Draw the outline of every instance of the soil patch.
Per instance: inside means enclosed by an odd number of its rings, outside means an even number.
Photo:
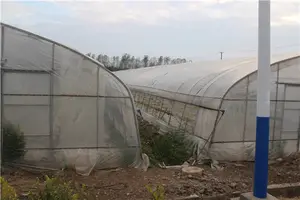
[[[253,170],[254,164],[251,162],[243,162],[235,163],[229,162],[220,164],[224,169],[220,171],[211,169],[210,165],[204,165],[198,166],[204,169],[202,175],[189,175],[182,173],[180,169],[162,169],[155,167],[149,168],[147,172],[136,169],[99,170],[94,171],[90,176],[86,177],[81,176],[72,171],[61,172],[56,176],[60,176],[67,180],[71,180],[75,184],[85,184],[90,192],[98,199],[105,200],[142,200],[151,199],[150,195],[146,189],[146,185],[162,185],[164,186],[167,199],[171,199],[196,194],[203,197],[242,192],[250,192],[252,187]],[[269,166],[269,184],[290,183],[300,182],[300,153],[280,160]],[[16,188],[18,194],[23,194],[29,191],[36,182],[37,177],[43,178],[45,174],[39,173],[32,173],[22,170],[10,169],[6,169],[2,175],[8,182],[12,186]],[[157,133],[157,129],[147,123],[140,124],[140,131],[149,134]]]

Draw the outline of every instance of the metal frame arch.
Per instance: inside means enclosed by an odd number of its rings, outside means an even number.
[[[96,60],[95,60],[80,52],[67,46],[47,38],[31,32],[21,29],[11,25],[5,24],[7,23],[0,22],[1,28],[8,28],[27,34],[27,35],[35,37],[53,44],[64,48],[83,57],[83,59],[86,59],[90,61],[96,65],[99,70],[100,68],[108,73],[114,78],[124,87],[128,94],[127,98],[130,97],[130,99],[132,107],[132,111],[134,115],[135,127],[136,127],[139,150],[141,148],[140,135],[138,125],[138,120],[137,120],[135,104],[134,105],[133,97],[130,90],[124,82],[113,73],[108,70],[104,65]],[[2,97],[2,92],[1,95]]]
[[[218,110],[221,110],[222,104],[223,106],[224,99],[231,89],[245,79],[248,78],[253,75],[257,73],[257,70],[256,70],[252,72],[243,77],[236,82],[230,87],[228,89],[224,94],[224,96],[223,96],[220,104]],[[278,61],[271,64],[270,68],[272,69],[277,68],[277,65],[279,65],[287,61],[300,58],[300,54],[299,56],[295,56]],[[220,116],[219,112],[215,120],[214,127],[214,128],[211,134],[211,141],[209,145],[209,149],[211,146],[213,142],[214,144],[213,140],[215,136],[216,129],[218,121],[218,119]],[[287,66],[287,67],[280,68],[278,67],[279,70],[290,67],[291,66]]]

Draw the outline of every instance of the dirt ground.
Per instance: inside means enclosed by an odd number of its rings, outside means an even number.
[[[199,196],[213,196],[223,194],[230,194],[251,191],[253,178],[253,163],[249,162],[241,163],[221,163],[220,165],[224,169],[219,171],[211,169],[210,165],[204,165],[198,166],[204,169],[203,175],[189,175],[182,173],[181,169],[163,169],[155,167],[149,168],[146,173],[137,169],[130,169],[100,170],[92,172],[91,176],[85,177],[81,176],[71,171],[67,171],[58,174],[67,180],[71,180],[76,185],[85,184],[90,192],[98,199],[105,200],[143,200],[152,199],[145,185],[160,185],[164,186],[166,199],[173,199],[176,197],[185,197],[195,194]],[[289,157],[269,165],[269,184],[288,183],[293,183],[300,182],[300,154]],[[29,191],[36,182],[37,177],[43,178],[45,174],[30,172],[18,169],[7,169],[2,175],[12,187],[16,188],[18,194],[23,194]],[[157,134],[157,129],[148,123],[140,122],[140,128],[141,134]],[[147,141],[142,142],[146,145]]]
[[[69,171],[64,174],[65,178],[79,184],[86,184],[89,189],[98,199],[105,200],[121,199],[126,200],[145,200],[151,198],[145,187],[147,185],[156,185],[161,184],[164,186],[167,199],[171,199],[175,197],[181,197],[196,194],[200,196],[211,196],[230,193],[250,191],[252,186],[253,163],[229,163],[221,165],[225,168],[221,171],[216,171],[205,165],[201,166],[204,170],[203,175],[187,175],[182,173],[181,170],[177,170],[154,168],[150,168],[147,172],[143,172],[136,169],[120,169],[105,171],[95,171],[88,177],[81,176]],[[288,183],[300,182],[300,155],[295,155],[290,157],[269,166],[269,184]],[[26,193],[35,182],[37,177],[43,176],[19,170],[15,171],[13,170],[2,174],[12,186],[14,186],[19,194]]]

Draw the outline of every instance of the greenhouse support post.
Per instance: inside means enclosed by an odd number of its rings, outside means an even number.
[[[253,193],[254,197],[258,198],[263,199],[267,198],[268,171],[269,128],[270,114],[270,0],[259,0],[258,33],[258,74],[257,103],[256,136],[255,164],[254,173],[254,189]]]

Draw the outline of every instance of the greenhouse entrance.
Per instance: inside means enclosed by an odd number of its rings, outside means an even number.
[[[300,150],[300,103],[299,105],[300,99],[300,84],[283,84],[285,85],[284,100],[283,119],[282,123],[281,138],[284,140],[294,140],[293,144],[290,148],[294,149],[295,147],[291,147],[295,145],[296,145],[296,152]]]

